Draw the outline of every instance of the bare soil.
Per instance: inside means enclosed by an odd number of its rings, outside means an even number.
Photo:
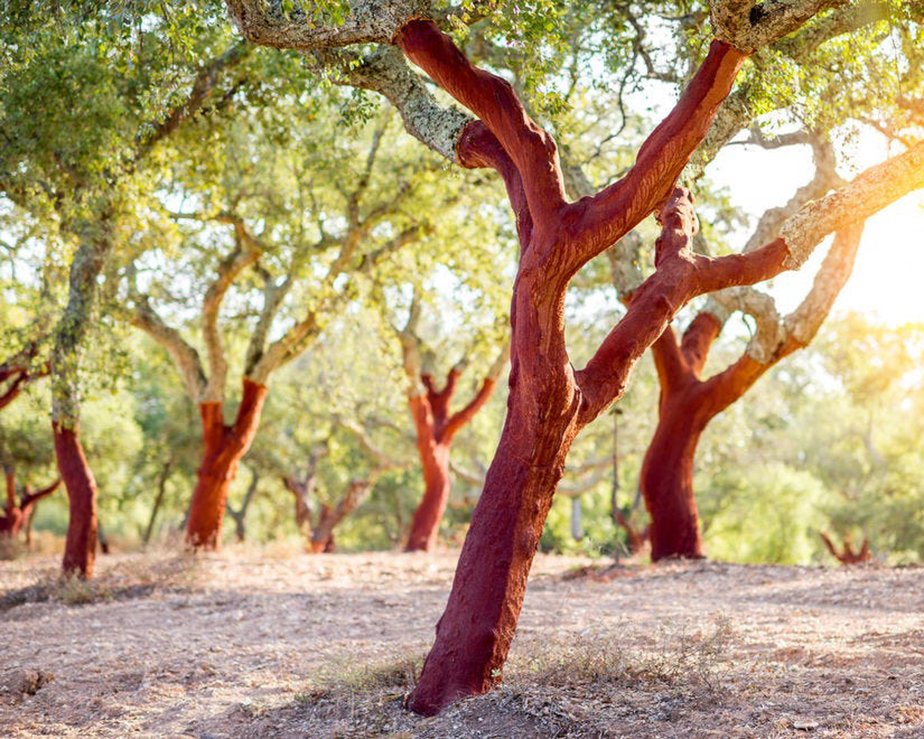
[[[240,548],[205,557],[127,554],[100,558],[98,579],[91,585],[56,580],[57,560],[36,557],[0,563],[0,728],[4,736],[335,737],[785,737],[924,737],[924,568],[817,568],[732,565],[706,562],[619,566],[608,579],[567,576],[587,560],[538,556],[503,685],[490,694],[460,703],[431,720],[414,716],[401,709],[447,596],[457,553],[410,555],[390,553],[309,556],[292,552]]]

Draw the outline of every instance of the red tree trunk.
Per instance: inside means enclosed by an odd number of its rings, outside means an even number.
[[[192,548],[218,549],[229,487],[233,481],[240,461],[249,449],[258,428],[260,415],[267,391],[266,387],[245,378],[243,382],[243,395],[234,426],[226,426],[223,419],[222,404],[217,402],[200,403],[200,414],[202,422],[204,451],[202,463],[198,471],[198,481],[191,500],[186,533],[187,542]]]
[[[404,551],[432,551],[436,546],[440,523],[448,503],[450,491],[450,444],[434,441],[432,433],[422,433],[418,428],[418,449],[421,462],[425,488],[423,497],[414,514],[406,546]]]
[[[61,477],[66,487],[69,504],[69,520],[62,568],[65,574],[78,576],[85,579],[92,577],[97,543],[97,490],[95,480],[87,461],[80,441],[78,428],[67,428],[55,422],[53,428],[56,458]]]
[[[16,497],[15,471],[12,466],[4,465],[4,473],[6,488],[6,502],[4,508],[4,516],[0,518],[0,533],[11,538],[16,536],[22,524],[23,516]]]
[[[409,397],[409,403],[415,426],[418,452],[421,462],[425,486],[424,495],[413,517],[405,551],[432,551],[436,546],[440,524],[449,500],[450,488],[450,453],[452,441],[456,433],[468,423],[488,400],[496,384],[495,380],[489,377],[484,380],[479,391],[466,407],[450,416],[449,407],[460,372],[454,367],[449,373],[443,390],[436,391],[431,375],[421,375],[421,380],[426,388],[427,393]]]
[[[701,417],[700,407],[692,393],[674,389],[668,398],[663,399],[657,428],[644,458],[639,484],[651,519],[649,534],[652,549],[651,554],[653,562],[668,557],[685,558],[703,558],[703,553],[698,514],[693,488],[693,470],[696,446],[707,421]]]
[[[697,316],[678,343],[672,328],[668,327],[651,347],[661,388],[658,425],[645,456],[640,477],[640,486],[651,521],[649,532],[653,561],[669,558],[704,558],[698,513],[693,486],[693,477],[696,448],[704,430],[714,417],[742,396],[768,368],[745,355],[727,370],[705,381],[699,379],[712,345],[721,330],[720,320],[705,312]]]
[[[472,517],[472,523],[464,543],[446,610],[437,625],[436,639],[408,705],[415,712],[432,715],[459,697],[483,693],[501,680],[500,671],[509,650],[525,594],[527,579],[556,487],[562,475],[565,457],[575,436],[577,409],[572,392],[551,382],[551,387],[558,391],[540,398],[541,407],[547,410],[549,423],[538,425],[535,416],[525,414],[527,390],[514,380],[512,375],[508,415],[495,458],[487,474],[484,489]]]
[[[411,21],[394,38],[407,57],[481,120],[465,126],[456,148],[457,159],[465,167],[492,167],[501,174],[516,216],[521,253],[513,294],[510,393],[504,430],[464,544],[447,607],[437,627],[436,639],[407,705],[418,713],[433,714],[458,697],[484,692],[499,680],[523,601],[528,573],[566,456],[577,432],[623,394],[632,366],[669,325],[676,311],[693,297],[734,285],[753,284],[783,271],[790,252],[782,238],[750,254],[712,259],[695,254],[690,247],[697,226],[690,193],[673,185],[696,146],[703,140],[746,55],[717,40],[672,112],[647,139],[627,176],[592,197],[568,204],[553,139],[531,120],[509,83],[471,65],[461,52],[430,22]],[[565,345],[564,324],[565,293],[570,279],[585,263],[616,242],[650,212],[657,211],[663,230],[655,246],[655,273],[636,290],[627,311],[583,369],[575,372]]]

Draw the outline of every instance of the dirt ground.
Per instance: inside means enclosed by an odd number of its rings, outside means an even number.
[[[0,563],[0,628],[4,637],[0,670],[0,733],[7,736],[332,737],[392,736],[397,737],[785,737],[924,737],[924,568],[811,568],[731,565],[705,562],[620,567],[608,581],[567,576],[585,560],[547,556],[538,557],[503,686],[488,695],[462,702],[436,718],[422,719],[401,709],[447,596],[456,554],[408,555],[389,553],[311,556],[290,552],[241,548],[210,556],[118,554],[100,559],[98,580],[91,586],[56,581],[57,562],[47,557]]]

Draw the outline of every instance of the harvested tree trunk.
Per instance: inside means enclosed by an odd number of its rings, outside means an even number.
[[[366,479],[352,479],[340,499],[335,506],[321,505],[317,519],[317,523],[312,532],[309,545],[311,553],[330,553],[335,550],[334,529],[366,499],[373,488],[378,474]]]
[[[15,537],[22,523],[23,516],[16,497],[15,469],[10,465],[4,465],[4,472],[6,491],[6,502],[4,508],[4,516],[0,518],[0,534],[11,538]]]
[[[0,385],[8,383],[0,393],[0,410],[12,402],[31,381],[46,376],[50,373],[50,365],[46,362],[37,371],[31,368],[43,337],[40,341],[33,341],[24,349],[0,365]]]
[[[623,394],[632,366],[671,323],[677,310],[697,296],[737,285],[751,285],[800,266],[825,235],[864,218],[924,183],[924,144],[919,144],[862,174],[835,194],[818,199],[787,221],[778,238],[749,254],[710,258],[695,253],[690,245],[697,228],[690,193],[674,185],[695,149],[701,144],[749,52],[799,28],[805,16],[766,24],[735,2],[733,13],[713,13],[720,34],[674,108],[640,148],[634,166],[619,180],[592,196],[568,203],[554,140],[529,115],[508,81],[472,65],[453,42],[415,8],[388,16],[369,36],[357,35],[357,26],[382,19],[370,12],[343,25],[346,31],[321,28],[327,47],[367,41],[390,42],[478,119],[440,108],[413,73],[387,49],[365,59],[350,81],[381,92],[401,110],[408,130],[463,167],[492,167],[502,176],[515,217],[521,252],[513,293],[510,392],[504,429],[464,545],[445,612],[437,625],[436,640],[407,704],[411,710],[431,716],[458,698],[485,692],[499,681],[522,604],[529,569],[569,447],[577,432]],[[655,246],[655,271],[634,294],[626,313],[582,370],[573,369],[564,336],[565,294],[570,280],[587,262],[618,242],[651,212],[658,212],[663,231]],[[258,43],[288,47],[316,39],[313,28],[281,26],[248,2],[228,3],[245,36]]]
[[[862,224],[839,231],[808,295],[796,310],[784,319],[780,318],[770,297],[752,290],[732,292],[718,296],[693,320],[679,344],[670,326],[652,347],[661,390],[658,425],[643,462],[640,485],[651,520],[650,533],[653,561],[669,558],[703,558],[701,530],[693,485],[694,460],[698,442],[711,420],[741,398],[770,369],[786,357],[809,344],[816,334],[851,272],[862,233]],[[744,310],[755,317],[758,329],[745,353],[725,370],[705,380],[699,379],[710,350],[725,320],[714,313],[728,314],[728,306]]]
[[[95,560],[97,541],[97,491],[95,479],[87,461],[80,441],[78,427],[66,428],[55,422],[53,426],[55,448],[58,467],[67,490],[69,503],[69,521],[62,568],[65,574],[78,576],[87,579],[92,577]]]
[[[22,496],[21,496],[19,505],[22,516],[20,528],[25,530],[26,540],[26,545],[31,546],[31,527],[37,507],[39,501],[55,492],[60,487],[62,480],[59,478],[46,487],[33,492],[27,485]]]
[[[323,451],[312,453],[306,475],[300,480],[294,477],[288,476],[283,478],[284,485],[295,497],[295,514],[296,522],[306,541],[306,551],[313,554],[330,553],[335,550],[334,529],[360,505],[364,502],[371,492],[377,480],[390,466],[377,467],[367,478],[356,478],[350,481],[336,505],[317,503],[317,514],[311,512],[311,499],[317,486],[317,465],[321,456],[327,453],[325,443]]]
[[[200,404],[200,413],[203,430],[204,451],[202,463],[198,471],[198,481],[190,505],[186,533],[187,544],[194,549],[215,549],[219,547],[221,530],[227,499],[228,490],[235,477],[239,463],[249,449],[258,428],[260,415],[267,391],[267,387],[245,378],[243,382],[243,394],[235,423],[231,427],[224,424],[221,404],[217,402],[208,402]]]
[[[449,500],[450,488],[450,470],[449,466],[452,437],[477,411],[487,401],[496,383],[490,379],[485,380],[482,390],[473,402],[477,404],[464,421],[456,423],[450,428],[449,404],[454,393],[460,370],[453,368],[447,376],[444,388],[440,392],[436,389],[430,375],[424,374],[419,378],[426,389],[426,394],[409,395],[409,403],[415,427],[418,453],[420,457],[425,487],[423,496],[414,514],[405,548],[406,552],[421,551],[432,551],[436,545],[440,524]]]
[[[17,502],[16,494],[15,469],[8,465],[4,467],[6,487],[6,501],[4,509],[5,515],[0,518],[0,535],[15,539],[21,530],[26,532],[26,544],[31,546],[31,525],[34,512],[39,501],[54,492],[61,484],[60,478],[47,487],[34,492],[27,486]]]
[[[440,523],[447,507],[451,488],[450,467],[451,444],[456,434],[469,423],[490,398],[508,361],[509,347],[504,347],[490,368],[476,394],[464,408],[451,414],[450,407],[463,366],[458,364],[448,372],[443,389],[438,390],[431,374],[421,371],[420,352],[420,341],[416,334],[416,326],[420,313],[419,297],[415,294],[407,324],[398,334],[401,341],[405,371],[408,381],[407,396],[415,429],[416,441],[424,479],[424,494],[414,514],[405,548],[406,552],[431,551],[436,547]]]

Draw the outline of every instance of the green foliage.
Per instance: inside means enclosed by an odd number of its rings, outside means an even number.
[[[708,522],[705,534],[705,543],[710,556],[716,559],[747,563],[765,562],[785,564],[805,563],[811,559],[819,550],[818,533],[826,521],[821,508],[831,497],[822,482],[809,473],[793,469],[781,463],[769,463],[744,469],[738,468],[726,476],[720,475],[707,480],[697,479],[697,496],[704,520]]]

